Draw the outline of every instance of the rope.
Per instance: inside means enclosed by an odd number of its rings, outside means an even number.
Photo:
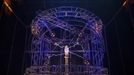
[[[16,22],[14,28],[12,39],[11,47],[9,56],[9,60],[8,63],[9,61],[7,69],[7,74],[5,75],[9,75],[10,65],[11,64],[13,51],[15,38],[16,33],[17,21]]]

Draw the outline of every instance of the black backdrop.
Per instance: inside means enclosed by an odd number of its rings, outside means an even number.
[[[69,5],[79,7],[84,8],[94,13],[101,18],[105,26],[106,25],[112,17],[118,10],[123,2],[120,0],[12,0],[12,8],[14,11],[14,12],[18,17],[17,19],[15,15],[10,15],[6,14],[2,8],[0,10],[0,27],[1,33],[0,37],[3,37],[1,38],[0,60],[0,74],[2,75],[6,75],[8,71],[8,75],[22,75],[23,71],[21,71],[22,67],[22,63],[24,51],[25,49],[25,45],[28,46],[25,43],[26,31],[24,26],[26,26],[28,30],[28,33],[26,34],[30,34],[30,28],[29,26],[32,20],[36,15],[36,11],[48,9],[54,7]],[[116,17],[109,25],[106,29],[106,33],[107,45],[109,54],[110,62],[110,71],[111,75],[130,75],[133,71],[133,69],[131,69],[134,64],[134,53],[134,47],[133,49],[134,41],[134,26],[131,21],[132,17],[134,17],[134,5],[129,5],[131,6],[127,9],[123,8]],[[0,7],[2,7],[2,1],[0,1]],[[131,13],[130,15],[130,11],[131,9]],[[24,25],[22,23],[23,21]],[[131,19],[130,17],[131,14]],[[10,59],[11,56],[11,61]],[[21,19],[21,23],[20,21]]]

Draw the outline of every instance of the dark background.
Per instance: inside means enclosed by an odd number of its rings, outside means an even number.
[[[42,10],[60,6],[65,6],[67,5],[79,7],[86,9],[92,12],[102,19],[104,26],[107,26],[105,30],[106,32],[107,49],[109,58],[108,64],[106,65],[110,65],[109,70],[111,75],[130,75],[134,74],[133,68],[134,62],[134,23],[134,19],[133,21],[134,15],[134,4],[129,5],[129,7],[121,7],[124,1],[120,0],[12,0],[12,2],[11,6],[14,12],[14,14],[10,15],[5,12],[2,6],[3,1],[0,1],[0,26],[1,36],[0,34],[1,39],[0,44],[1,42],[0,48],[1,46],[0,53],[0,75],[23,75],[22,67],[24,55],[25,47],[27,47],[28,43],[26,39],[26,34],[30,34],[30,24],[33,18],[37,15],[36,13],[39,9]],[[115,14],[116,14],[120,7],[121,8],[122,8],[111,22],[109,25],[108,23]]]

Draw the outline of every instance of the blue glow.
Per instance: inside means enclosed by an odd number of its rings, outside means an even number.
[[[68,66],[69,64],[69,74],[73,73],[77,74],[78,73],[82,73],[86,72],[86,74],[103,74],[104,68],[101,67],[103,67],[104,47],[103,37],[101,32],[103,24],[102,23],[100,19],[92,13],[84,9],[70,6],[64,6],[62,7],[54,8],[47,10],[43,11],[37,15],[42,15],[40,16],[36,16],[36,17],[32,22],[31,26],[37,26],[38,30],[40,34],[34,34],[33,32],[33,37],[31,51],[32,53],[31,58],[31,66],[34,66],[35,69],[33,70],[37,73],[41,73],[42,69],[45,69],[44,73],[45,75],[46,71],[50,71],[51,73],[55,73],[56,71],[56,75],[60,72],[65,72],[64,69],[66,66],[64,60],[64,48],[67,47],[69,51],[68,55],[69,61]],[[84,24],[78,25],[76,25],[81,23],[79,22],[83,22]],[[35,71],[39,69],[39,72]],[[92,70],[93,72],[93,73],[91,72]],[[73,19],[76,18],[78,19]],[[29,68],[32,69],[34,68]]]

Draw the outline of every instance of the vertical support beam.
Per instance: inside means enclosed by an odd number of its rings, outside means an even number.
[[[63,75],[69,75],[69,47],[66,45],[64,49],[64,53],[65,53],[64,57],[65,61],[65,74]]]

